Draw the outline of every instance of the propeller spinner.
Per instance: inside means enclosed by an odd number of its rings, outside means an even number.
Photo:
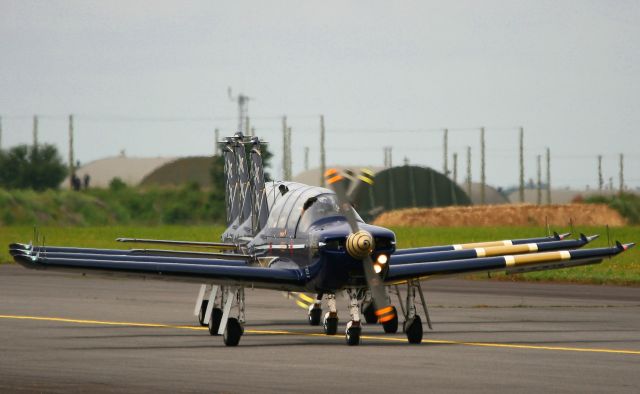
[[[352,206],[347,195],[348,181],[335,169],[328,169],[325,173],[326,182],[335,191],[342,212],[348,221],[351,231],[347,239],[346,245],[347,251],[351,256],[362,261],[366,281],[371,293],[374,304],[377,309],[375,313],[381,323],[391,320],[395,317],[395,309],[389,304],[382,281],[379,275],[375,272],[374,263],[371,258],[371,253],[375,247],[372,235],[368,232],[359,228]]]

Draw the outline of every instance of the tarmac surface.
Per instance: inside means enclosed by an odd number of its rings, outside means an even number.
[[[160,281],[109,279],[30,271],[14,265],[0,265],[0,392],[201,392],[460,392],[637,392],[640,385],[640,288],[456,280],[452,279],[425,282],[424,286],[435,330],[426,332],[422,345],[408,345],[403,334],[384,335],[378,325],[365,326],[360,347],[346,347],[343,331],[348,315],[344,298],[339,301],[341,323],[337,336],[320,335],[321,328],[307,325],[306,312],[281,293],[247,289],[247,330],[237,348],[224,347],[221,337],[213,337],[196,323],[192,313],[198,286]]]

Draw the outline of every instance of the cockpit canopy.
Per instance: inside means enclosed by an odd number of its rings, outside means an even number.
[[[342,216],[339,209],[337,198],[331,190],[319,187],[311,186],[290,182],[281,182],[275,183],[271,182],[266,184],[267,201],[270,213],[266,228],[268,234],[276,234],[281,237],[293,237],[306,234],[313,223],[325,217]],[[357,220],[362,222],[361,218],[356,214]]]

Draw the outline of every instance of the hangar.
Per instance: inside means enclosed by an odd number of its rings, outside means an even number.
[[[471,201],[468,195],[457,185],[443,174],[430,168],[410,165],[388,168],[369,168],[375,173],[375,183],[371,188],[365,189],[356,196],[355,206],[364,220],[369,220],[385,211],[402,208],[413,207],[432,207],[458,205],[470,205]],[[299,174],[292,181],[315,185],[320,185],[321,178],[320,169],[312,169]],[[354,169],[360,167],[348,167]]]
[[[83,165],[76,170],[76,174],[82,179],[87,173],[91,179],[90,183],[91,187],[97,187],[106,188],[114,178],[118,178],[130,186],[176,186],[195,181],[203,187],[211,186],[210,171],[213,160],[211,156],[179,157],[155,157],[151,158],[131,157],[120,155],[96,160]],[[69,188],[69,178],[67,177],[60,186],[64,188]]]

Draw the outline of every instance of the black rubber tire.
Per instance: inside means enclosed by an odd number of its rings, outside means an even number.
[[[397,311],[395,307],[391,307],[393,308],[394,316],[394,318],[386,322],[382,323],[383,328],[385,333],[390,334],[396,333],[398,330],[398,318]]]
[[[226,346],[237,346],[243,333],[243,330],[239,322],[236,318],[228,318],[227,325],[225,331],[223,335],[223,339]]]
[[[204,319],[206,311],[208,304],[208,300],[203,300],[198,316],[198,320],[201,326],[207,326],[208,322],[205,322]]]
[[[338,323],[338,318],[332,318],[330,317],[325,319],[323,325],[324,331],[326,335],[334,335],[337,333]]]
[[[408,340],[410,344],[420,344],[422,340],[423,336],[423,329],[421,319],[419,315],[416,315],[410,325],[405,329]]]
[[[223,313],[221,309],[219,308],[213,308],[211,313],[211,317],[209,322],[208,323],[208,330],[210,334],[210,335],[214,336],[219,335],[218,331],[221,321]]]
[[[322,309],[320,308],[314,308],[309,311],[308,317],[308,321],[311,326],[319,326],[321,322],[322,318]]]
[[[362,312],[365,319],[366,323],[370,324],[374,324],[377,323],[377,318],[375,314],[375,308],[372,302],[367,304],[363,304]]]
[[[360,344],[360,341],[361,327],[352,327],[347,330],[346,329],[346,334],[345,336],[347,345],[352,346],[356,346]]]

